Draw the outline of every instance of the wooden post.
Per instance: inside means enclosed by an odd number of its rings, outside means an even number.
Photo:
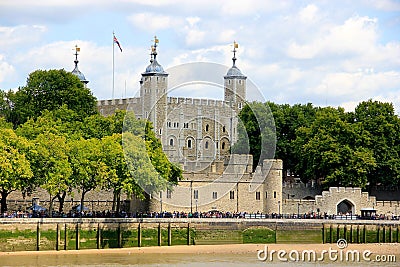
[[[383,225],[382,230],[382,242],[385,243],[386,241],[386,227],[387,226]]]
[[[391,243],[392,243],[392,225],[389,225],[389,238],[388,242]]]
[[[399,243],[399,225],[397,225],[396,238],[396,242]]]
[[[76,234],[76,250],[79,250],[80,248],[80,234],[79,227],[79,223],[76,223],[76,232],[75,230]]]
[[[101,245],[101,232],[100,223],[98,223],[97,230],[97,249],[100,249]]]
[[[171,246],[172,244],[172,238],[171,229],[171,225],[169,222],[168,227],[168,246]]]
[[[158,223],[157,236],[157,245],[160,246],[161,246],[162,239],[161,232],[161,223]]]
[[[190,237],[191,239],[190,234],[190,223],[188,223],[187,228],[187,245],[190,245]]]
[[[332,241],[333,237],[333,227],[331,223],[330,225],[330,243],[333,243],[333,239]]]
[[[335,242],[340,239],[340,228],[338,223],[337,227],[336,240]]]
[[[322,227],[322,243],[325,244],[325,226],[323,222]]]
[[[360,232],[359,225],[357,225],[356,234],[356,239],[357,241],[355,242],[360,243]]]
[[[121,223],[118,223],[117,234],[117,238],[118,248],[122,248],[122,234],[121,227]]]
[[[138,225],[138,247],[141,247],[142,243],[142,242],[141,238],[142,239],[141,224],[140,222]]]
[[[377,228],[377,243],[380,243],[380,225],[378,225]]]
[[[68,240],[68,231],[67,224],[64,224],[64,250],[67,250]]]
[[[363,228],[363,243],[367,243],[367,235],[366,230],[367,232],[366,227],[366,226],[364,223]]]
[[[37,235],[36,246],[36,250],[39,251],[40,249],[40,222],[38,222],[37,225]]]
[[[56,250],[59,251],[60,249],[60,227],[59,223],[57,223],[56,228]]]
[[[350,225],[349,241],[348,243],[353,243],[353,225]]]

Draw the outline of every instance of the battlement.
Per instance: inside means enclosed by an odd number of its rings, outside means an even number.
[[[330,187],[329,190],[329,194],[340,193],[349,193],[354,194],[361,195],[362,191],[361,188],[355,187]]]
[[[122,105],[135,104],[140,103],[140,98],[136,97],[132,98],[128,98],[114,99],[101,100],[97,101],[97,105],[98,107],[105,106]]]
[[[173,97],[169,97],[168,96],[167,101],[169,104],[188,104],[196,106],[215,106],[222,107],[227,105],[227,103],[226,101],[210,99],[193,98]]]

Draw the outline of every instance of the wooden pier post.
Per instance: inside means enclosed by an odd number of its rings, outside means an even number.
[[[191,239],[190,232],[190,223],[188,223],[187,228],[187,245],[190,245],[190,237]]]
[[[159,223],[158,226],[158,246],[161,246],[162,244],[162,232],[161,223]]]
[[[60,227],[59,223],[57,223],[56,228],[56,250],[59,251],[60,249]]]
[[[141,247],[142,243],[142,234],[141,230],[142,231],[141,227],[141,223],[139,223],[138,226],[138,247]]]
[[[97,236],[96,245],[97,249],[100,249],[101,247],[101,232],[100,223],[98,223],[97,228]]]
[[[325,240],[325,226],[323,222],[322,227],[322,243],[325,244],[326,243]]]
[[[38,222],[37,225],[37,233],[36,246],[36,250],[39,251],[40,249],[40,237],[41,239],[40,234],[40,222]]]
[[[67,250],[68,240],[68,230],[66,222],[64,225],[64,250]]]
[[[121,228],[121,224],[119,221],[117,231],[117,244],[118,248],[122,248],[122,233]]]
[[[171,225],[169,222],[168,227],[168,246],[171,246],[172,244],[172,236],[171,229]]]
[[[76,242],[75,246],[76,250],[79,250],[80,248],[80,230],[79,223],[76,223],[75,233],[76,235]]]
[[[333,237],[333,227],[331,223],[330,226],[330,239],[329,239],[331,244],[332,242],[333,244],[333,239],[332,241]]]

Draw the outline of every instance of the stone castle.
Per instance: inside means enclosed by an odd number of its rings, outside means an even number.
[[[156,135],[161,141],[164,151],[171,161],[180,164],[184,171],[183,178],[173,190],[167,190],[151,196],[149,201],[142,201],[132,197],[127,197],[127,207],[131,212],[142,211],[168,211],[203,212],[213,210],[234,212],[290,214],[300,214],[317,212],[331,214],[360,214],[362,210],[375,210],[377,214],[400,214],[399,201],[378,201],[372,196],[358,188],[332,188],[324,192],[314,185],[306,186],[299,183],[288,183],[283,181],[282,161],[278,159],[267,159],[254,169],[251,155],[230,154],[230,148],[238,141],[238,114],[246,102],[246,77],[236,65],[236,55],[238,44],[234,43],[232,66],[223,77],[224,100],[168,97],[168,74],[157,60],[158,39],[155,38],[151,54],[150,63],[141,75],[139,97],[104,100],[98,100],[98,111],[105,116],[111,115],[117,110],[132,110],[137,118],[152,121]],[[94,210],[93,201],[110,201],[113,197],[108,194],[88,195]],[[74,73],[85,85],[89,82],[78,68],[78,61],[76,52]]]

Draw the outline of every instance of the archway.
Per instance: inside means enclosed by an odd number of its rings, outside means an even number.
[[[337,214],[347,215],[349,214],[353,214],[354,216],[354,204],[350,201],[346,199],[343,200],[337,204]]]

